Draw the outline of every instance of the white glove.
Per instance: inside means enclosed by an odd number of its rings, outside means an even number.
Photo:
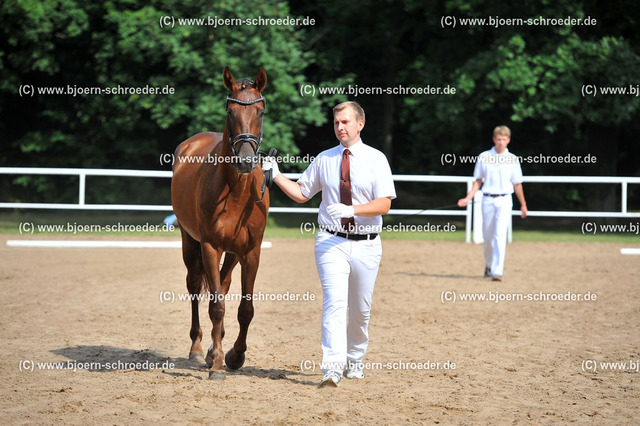
[[[333,220],[336,220],[344,218],[349,218],[354,216],[354,206],[348,206],[344,204],[340,203],[336,203],[331,205],[327,207],[327,211]]]
[[[280,174],[279,168],[275,157],[271,156],[268,156],[263,158],[262,163],[262,168],[263,172],[265,172],[269,170],[272,170],[272,179],[273,179],[277,178],[275,177]]]

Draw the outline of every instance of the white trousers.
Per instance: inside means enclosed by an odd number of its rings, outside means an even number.
[[[324,373],[331,370],[342,371],[347,363],[361,363],[366,352],[369,340],[368,329],[374,285],[377,275],[382,254],[382,249],[380,235],[373,240],[354,241],[335,236],[325,231],[319,231],[315,243],[315,259],[323,291],[323,305],[321,341],[323,356],[321,367]]]
[[[498,197],[483,196],[482,202],[484,251],[486,267],[490,269],[492,276],[503,276],[507,239],[507,235],[513,203],[511,195],[506,195]]]

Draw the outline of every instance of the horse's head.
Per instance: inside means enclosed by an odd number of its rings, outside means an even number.
[[[266,109],[266,101],[261,93],[267,82],[267,76],[263,69],[259,68],[256,80],[242,79],[236,81],[226,66],[223,73],[223,80],[229,92],[226,105],[227,119],[227,131],[230,148],[234,157],[231,162],[240,174],[252,173],[258,163],[258,153],[262,140],[262,118]]]

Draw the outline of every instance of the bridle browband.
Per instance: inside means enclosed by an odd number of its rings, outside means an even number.
[[[235,156],[239,156],[239,148],[245,143],[249,143],[253,150],[255,155],[258,155],[263,137],[263,128],[261,124],[259,137],[250,133],[245,133],[239,134],[232,138],[231,133],[230,126],[228,126],[228,133],[229,143],[233,153]],[[245,106],[253,105],[259,102],[263,102],[266,113],[266,100],[260,92],[260,97],[246,101],[227,96],[225,110],[228,110],[228,106],[229,102],[236,103]],[[254,84],[252,80],[250,84]]]

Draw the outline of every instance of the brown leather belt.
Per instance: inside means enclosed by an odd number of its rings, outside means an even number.
[[[321,227],[321,229],[331,234],[350,240],[360,241],[365,240],[371,240],[375,239],[378,235],[377,233],[365,234],[349,234],[341,232],[333,231]]]

